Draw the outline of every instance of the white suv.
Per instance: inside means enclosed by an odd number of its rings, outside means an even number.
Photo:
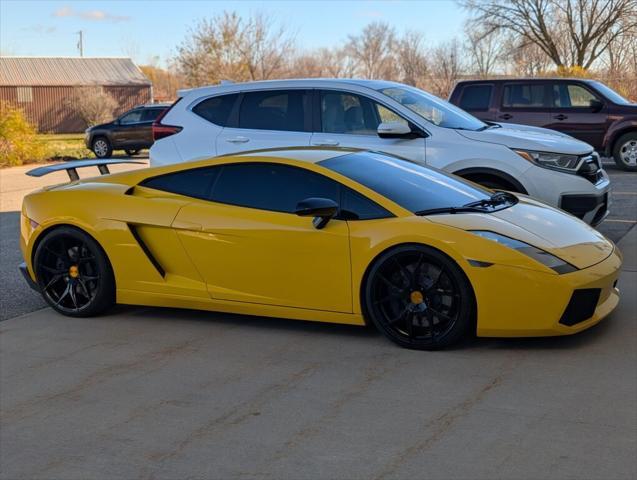
[[[283,80],[220,85],[181,91],[179,100],[153,125],[155,142],[150,152],[151,165],[156,166],[248,150],[295,146],[352,147],[385,152],[450,172],[489,187],[527,194],[559,207],[594,225],[602,221],[608,213],[610,182],[591,146],[566,135],[542,128],[510,124],[485,123],[451,104],[421,90],[396,82],[344,79],[308,79],[304,80]]]

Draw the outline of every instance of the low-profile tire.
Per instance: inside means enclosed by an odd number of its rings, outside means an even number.
[[[613,150],[613,158],[618,167],[628,171],[637,171],[637,132],[630,132],[623,135],[615,142]]]
[[[375,325],[377,329],[392,341],[403,347],[422,350],[434,350],[447,347],[457,342],[468,333],[474,323],[475,299],[470,283],[463,271],[452,259],[436,249],[421,244],[407,244],[388,250],[376,259],[367,274],[362,294],[365,315]]]
[[[106,158],[111,156],[113,151],[112,146],[110,142],[105,136],[99,136],[94,138],[91,145],[91,149],[97,158]]]
[[[33,259],[33,264],[37,282],[43,297],[52,308],[62,314],[75,317],[85,317],[97,315],[109,309],[115,302],[115,283],[112,268],[104,251],[92,237],[77,228],[64,226],[48,231],[38,244]]]
[[[125,151],[128,156],[133,156],[139,153],[140,151],[140,149],[126,149]]]

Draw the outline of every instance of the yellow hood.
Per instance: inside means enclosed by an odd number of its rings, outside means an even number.
[[[529,244],[546,251],[581,269],[597,264],[607,258],[613,251],[614,245],[601,234],[582,221],[560,210],[521,195],[519,203],[509,208],[492,213],[479,213],[436,215],[426,217],[431,221],[467,230],[485,230],[495,232]]]

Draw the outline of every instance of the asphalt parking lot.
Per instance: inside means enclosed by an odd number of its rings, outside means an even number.
[[[599,230],[618,243],[626,258],[619,285],[624,294],[617,310],[601,324],[576,336],[544,339],[472,339],[451,350],[432,353],[403,350],[391,344],[372,329],[181,310],[119,307],[104,317],[74,320],[53,313],[20,279],[15,267],[20,261],[17,241],[19,205],[7,192],[21,188],[2,177],[3,198],[0,227],[2,298],[0,333],[0,478],[244,478],[249,479],[318,478],[463,478],[574,478],[637,479],[637,176],[607,165],[614,186],[612,214]]]

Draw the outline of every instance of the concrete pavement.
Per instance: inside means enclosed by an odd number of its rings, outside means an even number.
[[[90,319],[70,319],[46,309],[0,323],[0,477],[4,479],[29,478],[125,478],[368,479],[437,478],[506,479],[566,478],[637,479],[637,229],[633,228],[619,243],[627,258],[620,282],[624,294],[618,310],[598,326],[577,336],[542,339],[477,339],[452,350],[434,353],[409,351],[396,347],[370,329],[200,312],[120,307],[108,316]]]

